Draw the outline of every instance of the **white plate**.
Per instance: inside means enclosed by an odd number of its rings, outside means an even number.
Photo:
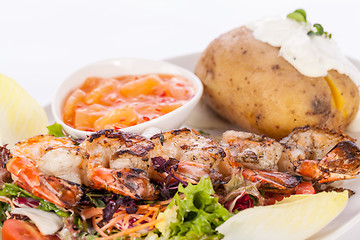
[[[360,221],[360,177],[355,179],[343,181],[342,187],[351,189],[356,193],[350,198],[348,203],[344,210],[335,219],[319,232],[310,238],[311,240],[320,239],[337,239]],[[229,129],[234,129],[234,126],[225,122],[220,119],[204,105],[201,103],[190,117],[186,125],[196,128],[209,131],[218,132],[222,132]],[[165,60],[183,67],[193,72],[196,63],[199,57],[199,53],[185,55]],[[50,104],[44,107],[48,115],[50,123],[55,122],[51,113]],[[360,63],[352,58],[352,62],[360,69]],[[360,135],[356,136],[352,133],[351,136],[358,139]],[[202,125],[198,125],[195,123],[202,123]]]

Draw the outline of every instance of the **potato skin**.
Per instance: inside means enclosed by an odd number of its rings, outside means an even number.
[[[332,96],[331,90],[324,77],[305,77],[283,58],[279,56],[279,48],[257,40],[252,36],[252,31],[243,26],[222,35],[213,41],[202,54],[195,68],[195,74],[202,80],[204,87],[204,98],[211,108],[221,116],[247,131],[265,135],[279,140],[290,133],[294,128],[307,125],[325,127],[332,129],[344,129],[353,119],[358,111],[359,103],[359,92],[356,86],[350,78],[333,70],[329,71],[328,75],[336,86],[345,103],[344,108],[346,116],[336,108]]]

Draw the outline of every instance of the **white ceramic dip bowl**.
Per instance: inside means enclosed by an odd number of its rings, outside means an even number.
[[[130,127],[122,128],[122,131],[132,132],[141,134],[146,130],[150,128],[156,128],[165,131],[180,127],[184,123],[199,101],[203,92],[203,87],[201,82],[198,77],[191,72],[179,66],[167,62],[144,59],[128,58],[117,58],[93,63],[78,70],[72,74],[61,84],[57,90],[51,107],[55,122],[61,124],[65,132],[74,138],[81,139],[85,138],[94,132],[79,130],[69,126],[64,123],[62,110],[66,99],[72,91],[82,85],[83,82],[89,77],[96,77],[107,78],[125,75],[141,75],[153,73],[158,74],[170,74],[183,76],[189,80],[195,87],[195,95],[182,106],[166,114],[146,122],[141,123]]]

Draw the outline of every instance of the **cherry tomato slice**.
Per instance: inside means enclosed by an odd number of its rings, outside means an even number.
[[[46,236],[42,235],[36,227],[36,226],[28,222],[23,221],[14,219],[9,219],[4,222],[2,230],[2,239],[5,240],[53,240],[60,239],[56,236]]]

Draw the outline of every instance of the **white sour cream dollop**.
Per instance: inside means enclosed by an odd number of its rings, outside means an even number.
[[[344,55],[334,40],[324,36],[310,36],[307,34],[311,29],[311,25],[296,21],[289,18],[277,18],[273,17],[263,19],[249,23],[245,26],[253,31],[254,37],[259,40],[275,47],[280,47],[279,54],[292,65],[301,73],[306,76],[313,77],[321,77],[326,76],[328,71],[332,69],[337,70],[339,73],[348,75],[359,88],[360,84],[360,72]],[[360,110],[356,117],[346,130],[352,132],[360,132]]]

